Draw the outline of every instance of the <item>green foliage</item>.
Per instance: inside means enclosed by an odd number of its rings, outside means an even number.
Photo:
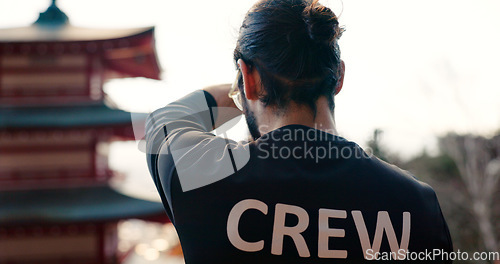
[[[443,182],[453,179],[459,179],[459,174],[458,169],[455,163],[449,156],[445,154],[441,154],[437,156],[430,156],[424,151],[422,154],[406,162],[404,166],[413,173],[423,178],[432,179],[436,181]]]
[[[379,129],[375,129],[373,132],[373,138],[369,140],[367,145],[371,150],[372,154],[382,160],[389,162],[386,151],[385,150],[381,145],[381,136],[383,132],[383,131]]]

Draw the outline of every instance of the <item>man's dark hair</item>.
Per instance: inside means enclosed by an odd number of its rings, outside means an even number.
[[[316,113],[315,103],[320,96],[326,96],[332,109],[334,108],[333,99],[336,85],[340,78],[340,51],[337,42],[344,30],[340,27],[336,16],[330,9],[318,3],[318,0],[262,0],[255,4],[246,15],[240,30],[240,33],[234,53],[235,64],[240,58],[251,67],[255,67],[259,72],[265,93],[260,96],[260,100],[267,106],[274,106],[279,110],[285,110],[290,101],[310,106],[314,113]],[[240,90],[242,90],[242,79],[240,79]]]

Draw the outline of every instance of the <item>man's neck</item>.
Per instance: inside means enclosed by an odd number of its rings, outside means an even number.
[[[267,110],[260,116],[259,121],[261,135],[284,126],[294,124],[307,126],[321,130],[331,134],[337,135],[336,127],[333,113],[330,109],[327,99],[324,96],[318,99],[316,106],[316,116],[313,112],[307,105],[300,105],[293,103],[290,104],[285,113],[281,113],[278,115],[271,109]]]

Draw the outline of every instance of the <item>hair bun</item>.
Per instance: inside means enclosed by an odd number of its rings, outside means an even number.
[[[310,39],[316,42],[321,43],[326,43],[330,44],[341,36],[342,31],[339,27],[339,23],[336,16],[331,9],[322,5],[318,3],[318,0],[314,0],[310,5],[306,6],[303,12],[303,16],[305,23],[307,27],[307,31]]]

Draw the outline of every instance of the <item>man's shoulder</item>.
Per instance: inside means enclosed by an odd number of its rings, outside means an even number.
[[[416,202],[418,201],[427,203],[430,206],[434,206],[438,203],[436,194],[433,188],[428,184],[420,180],[420,179],[410,172],[402,169],[395,165],[394,165],[375,157],[371,157],[369,162],[372,177],[375,177],[378,182],[378,186],[382,187],[386,194],[397,196],[402,201],[407,200]]]
[[[387,162],[375,157],[371,157],[374,164],[379,167],[381,173],[391,176],[398,180],[402,183],[406,183],[417,188],[431,192],[434,192],[431,186],[424,182],[423,182],[416,176],[410,172],[399,167],[393,164]]]

